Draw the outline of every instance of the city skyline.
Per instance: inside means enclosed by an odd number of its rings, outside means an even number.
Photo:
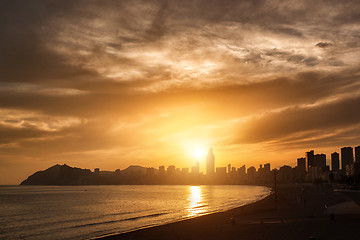
[[[63,163],[84,168],[117,169],[133,164],[145,166],[162,165],[193,166],[199,161],[200,171],[206,172],[205,157],[210,145],[216,152],[216,167],[251,165],[258,165],[269,162],[271,166],[296,165],[300,153],[315,148],[329,157],[333,150],[346,146],[357,146],[360,141],[360,71],[359,2],[354,0],[340,1],[317,1],[273,0],[269,1],[201,0],[170,1],[166,0],[96,1],[2,0],[0,7],[0,184],[16,184],[33,172],[58,163]]]
[[[323,153],[319,153],[315,154],[315,150],[310,150],[309,152],[305,152],[305,156],[297,158],[296,164],[291,163],[287,164],[286,163],[282,166],[293,166],[292,167],[303,165],[303,168],[307,171],[309,171],[309,166],[322,167],[328,166],[331,171],[343,171],[346,169],[346,165],[348,165],[359,162],[360,164],[360,146],[352,147],[349,146],[340,148],[341,155],[336,151],[331,153],[329,158],[327,154]],[[213,151],[213,147],[210,147],[208,152],[206,156],[206,161],[203,161],[203,165],[202,169],[207,169],[203,172],[199,169],[200,161],[196,162],[196,164],[190,168],[196,167],[194,171],[198,173],[203,173],[209,175],[216,173],[216,169],[224,168],[227,173],[231,172],[232,163],[228,163],[224,166],[220,166],[215,164],[215,155]],[[263,163],[265,162],[259,164],[260,168],[264,165],[268,165],[270,171],[270,163]],[[182,167],[181,169],[187,168],[189,171],[190,167]],[[255,167],[254,164],[250,164],[250,167]],[[277,169],[281,167],[281,166],[272,168],[273,169]],[[308,160],[309,155],[310,154],[311,161]],[[164,168],[167,166],[159,166]],[[240,167],[246,166],[245,164]],[[228,168],[225,168],[227,164]],[[174,165],[168,165],[171,166],[176,166]],[[238,169],[239,166],[235,168]],[[153,168],[154,166],[150,167]]]
[[[323,173],[324,181],[329,181],[329,174],[333,173],[345,176],[349,176],[354,174],[349,171],[354,163],[358,164],[357,176],[360,172],[360,154],[359,156],[360,146],[355,147],[343,147],[340,149],[342,153],[340,156],[336,151],[330,154],[332,158],[328,159],[326,154],[322,153],[315,153],[315,150],[311,150],[305,153],[303,157],[298,157],[296,166],[292,167],[286,164],[277,168],[276,166],[272,168],[270,163],[261,163],[258,168],[251,164],[248,166],[244,165],[240,166],[235,166],[230,163],[225,166],[215,166],[215,155],[213,151],[213,147],[210,147],[206,156],[206,161],[203,161],[207,172],[202,172],[200,169],[200,161],[195,162],[195,165],[181,168],[174,165],[163,165],[156,168],[154,166],[146,167],[135,165],[131,165],[122,170],[118,168],[114,171],[110,170],[101,170],[100,168],[96,168],[92,171],[97,174],[103,173],[107,174],[112,173],[119,174],[121,171],[136,168],[129,171],[132,173],[139,173],[148,175],[152,175],[156,174],[161,176],[190,175],[195,176],[200,175],[212,178],[221,176],[224,177],[224,174],[241,174],[246,175],[258,173],[260,174],[266,172],[267,174],[273,171],[288,171],[290,170],[295,171],[295,175],[299,175],[297,181],[315,181],[306,178],[306,175],[311,175],[311,170],[319,170]],[[349,160],[349,155],[353,155],[354,151],[356,156]],[[268,180],[271,179],[271,175],[267,175]],[[85,170],[90,171],[90,169],[85,168]],[[62,166],[68,166],[66,163]],[[62,165],[56,164],[57,167]]]
[[[355,158],[349,159],[355,149],[357,157],[360,146],[354,148],[350,147],[341,147],[341,170],[339,162],[339,155],[336,151],[331,154],[331,170],[326,161],[326,154],[320,153],[315,154],[314,149],[304,153],[306,157],[301,157],[297,159],[297,165],[293,167],[286,165],[281,166],[279,169],[275,168],[271,169],[271,163],[260,164],[259,169],[253,166],[247,167],[244,165],[240,167],[233,166],[230,162],[226,167],[215,167],[215,155],[211,146],[206,157],[206,173],[200,171],[199,162],[191,167],[180,168],[174,165],[155,167],[129,166],[125,169],[116,169],[115,171],[103,170],[96,168],[92,171],[86,168],[84,169],[69,166],[66,164],[61,165],[57,164],[45,170],[38,171],[22,181],[20,185],[127,185],[224,185],[264,185],[272,187],[277,183],[313,183],[317,184],[322,183],[338,183],[357,186],[360,182],[360,158]]]

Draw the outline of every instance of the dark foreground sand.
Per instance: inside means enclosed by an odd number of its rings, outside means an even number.
[[[360,239],[360,207],[350,198],[358,198],[360,193],[355,193],[347,195],[338,192],[334,192],[330,185],[317,186],[305,185],[281,185],[278,190],[278,206],[275,210],[275,197],[272,195],[258,202],[224,212],[199,217],[179,222],[169,224],[101,238],[102,240],[125,239],[179,239],[183,240],[214,239],[296,239]],[[335,213],[332,218],[331,212]]]

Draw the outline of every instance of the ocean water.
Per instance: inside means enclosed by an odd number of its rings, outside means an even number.
[[[237,185],[225,186],[207,186],[133,185],[131,186],[0,186],[0,239],[87,239],[109,234],[125,232],[141,228],[158,225],[207,214],[230,209],[256,201],[268,195],[270,190],[266,187],[256,186],[241,186]]]

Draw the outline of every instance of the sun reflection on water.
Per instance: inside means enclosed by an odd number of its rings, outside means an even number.
[[[200,215],[205,212],[206,212],[207,208],[207,207],[204,201],[204,196],[202,192],[202,190],[200,186],[191,186],[189,189],[188,204],[186,208],[186,210],[188,213],[188,215],[186,216],[191,217]]]

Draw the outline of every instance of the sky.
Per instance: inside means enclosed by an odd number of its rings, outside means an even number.
[[[185,0],[103,1],[81,0],[61,1],[39,0],[1,0],[0,8],[0,184],[17,184],[36,171],[45,169],[57,163],[84,168],[110,170],[123,169],[130,165],[153,167],[174,165],[181,168],[193,166],[199,160],[201,171],[205,170],[205,153],[209,147],[213,147],[217,166],[256,166],[269,162],[272,168],[287,165],[296,166],[296,159],[311,149],[328,155],[344,146],[360,146],[360,3],[356,0],[299,1],[267,0]]]

